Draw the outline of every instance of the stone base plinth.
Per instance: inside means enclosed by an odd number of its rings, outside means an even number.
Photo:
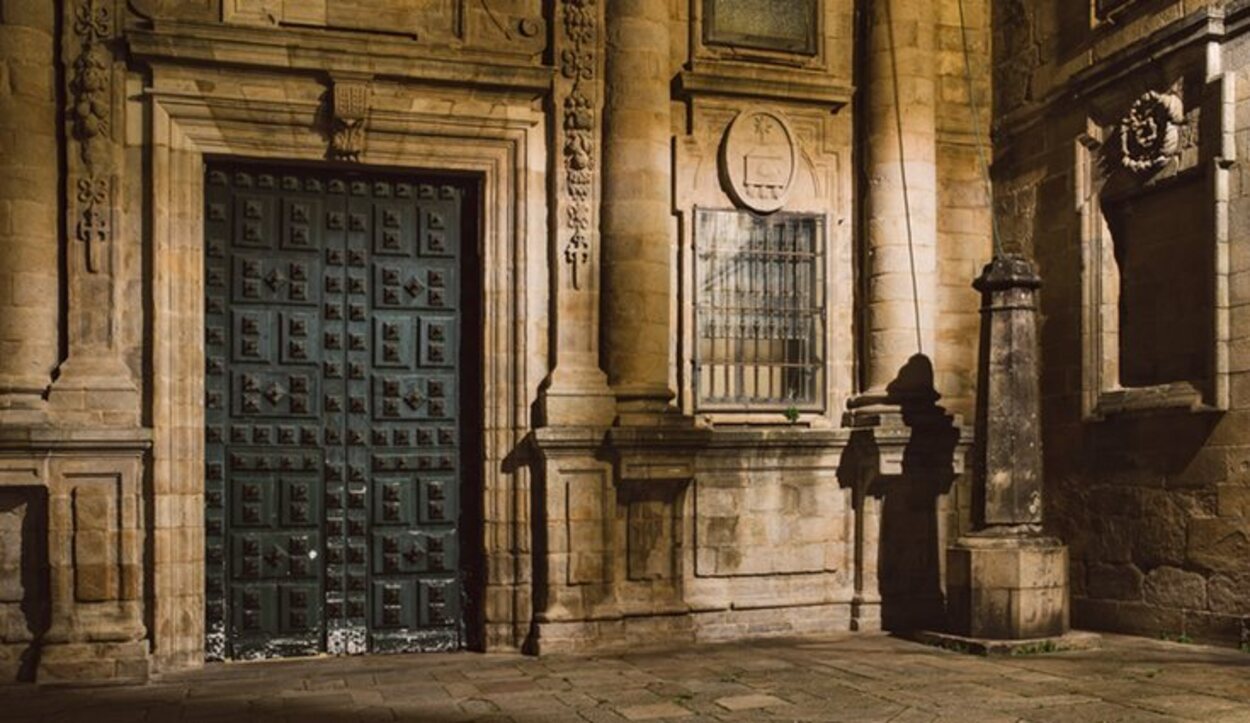
[[[39,652],[36,682],[40,684],[127,683],[146,682],[149,676],[149,657],[147,643],[143,641],[132,642],[52,644],[44,646]]]
[[[918,642],[959,652],[985,656],[996,655],[1022,656],[1055,652],[1096,649],[1100,647],[1102,639],[1097,633],[1082,631],[1071,631],[1059,636],[1026,639],[1004,640],[970,637],[935,631],[918,631],[911,636]]]
[[[948,631],[956,635],[994,640],[1022,640],[1052,638],[1064,635],[1069,629],[1068,560],[1067,547],[1054,538],[1021,536],[968,535],[947,550]]]
[[[709,644],[753,639],[823,635],[851,631],[850,606],[846,603],[750,609],[725,609],[692,611],[658,615],[646,615],[597,620],[543,621],[536,623],[525,652],[536,655],[607,652],[665,648],[687,644]]]

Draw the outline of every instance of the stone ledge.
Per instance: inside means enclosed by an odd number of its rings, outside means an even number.
[[[1098,394],[1091,421],[1105,421],[1108,417],[1135,414],[1182,412],[1211,412],[1222,411],[1217,407],[1204,403],[1204,394],[1196,383],[1185,381],[1144,387],[1138,387],[1104,390]]]
[[[74,451],[79,450],[94,451],[114,449],[123,450],[148,449],[152,443],[152,430],[145,428],[103,428],[36,426],[0,426],[0,451],[42,452],[47,451]]]
[[[1000,640],[962,636],[950,633],[931,631],[917,631],[910,634],[911,639],[923,644],[963,653],[985,656],[1019,656],[1071,651],[1092,650],[1100,648],[1102,639],[1098,633],[1082,631],[1071,631],[1060,636],[1014,640]]]
[[[718,72],[684,71],[678,75],[674,82],[675,96],[688,98],[702,95],[740,97],[759,101],[816,105],[836,111],[848,104],[853,92],[851,88],[830,83],[827,77],[815,76],[810,80],[795,80],[796,72],[792,70],[779,74],[772,74],[757,78]]]

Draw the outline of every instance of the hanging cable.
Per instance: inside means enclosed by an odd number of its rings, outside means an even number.
[[[980,110],[977,101],[972,75],[970,52],[967,34],[967,26],[965,18],[964,0],[957,0],[959,15],[962,47],[964,59],[965,75],[973,124],[975,142],[984,184],[987,206],[990,215],[993,253],[995,257],[1002,254],[1002,242],[994,206],[989,162],[985,149],[985,139],[982,134]]]
[[[914,245],[914,238],[910,198],[905,161],[905,148],[902,115],[902,104],[899,89],[899,78],[896,47],[890,0],[880,0],[884,11],[884,20],[889,38],[890,57],[893,86],[895,118],[899,153],[900,177],[905,214],[912,295],[918,356],[924,354],[920,304]]]

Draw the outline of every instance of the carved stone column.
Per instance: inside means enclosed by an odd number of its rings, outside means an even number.
[[[868,42],[867,76],[863,85],[867,123],[867,150],[865,159],[868,181],[865,188],[866,228],[867,317],[865,367],[866,391],[852,406],[900,404],[904,395],[930,395],[930,390],[906,388],[913,385],[898,375],[914,354],[926,355],[933,362],[937,292],[936,251],[936,12],[933,0],[877,0],[868,5],[872,16]]]
[[[630,0],[607,3],[606,84],[602,221],[603,238],[605,370],[618,402],[619,419],[622,424],[653,423],[666,408],[673,395],[669,382],[671,327],[671,260],[674,226],[671,197],[671,156],[669,3],[664,0]]]
[[[55,6],[50,2],[7,3],[0,18],[0,62],[5,80],[0,86],[0,185],[0,422],[37,421],[58,355],[58,201],[57,96],[55,66]]]

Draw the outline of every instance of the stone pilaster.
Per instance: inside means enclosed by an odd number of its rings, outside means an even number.
[[[936,13],[933,0],[881,0],[868,5],[872,16],[867,45],[867,75],[863,85],[867,132],[865,162],[867,181],[865,188],[867,302],[865,392],[854,405],[897,404],[901,395],[925,395],[930,391],[910,389],[900,374],[913,355],[933,356],[935,348],[935,322],[937,303],[936,244],[936,118],[935,77]]]
[[[608,425],[613,421],[615,403],[599,360],[600,242],[598,204],[602,165],[600,136],[602,115],[603,37],[602,4],[570,0],[561,0],[557,9],[559,24],[555,35],[556,55],[560,60],[551,119],[558,135],[557,188],[552,238],[555,245],[552,292],[552,371],[544,382],[539,399],[539,423],[546,426]]]
[[[669,381],[671,328],[672,246],[675,227],[671,201],[670,38],[669,3],[664,0],[629,0],[606,3],[606,85],[602,220],[603,241],[605,370],[618,402],[621,423],[651,423],[666,409],[673,394]]]
[[[0,116],[0,203],[0,424],[38,421],[42,417],[43,397],[58,359],[58,182],[57,97],[55,66],[55,4],[46,2],[6,2],[0,20]]]
[[[980,362],[979,439],[976,457],[977,531],[960,538],[947,554],[950,629],[953,633],[974,638],[1020,640],[1064,635],[1068,629],[1068,561],[1066,545],[1042,533],[1042,473],[1036,295],[1041,282],[1029,261],[1020,255],[997,255],[974,284],[983,295],[982,322],[986,328]]]
[[[109,0],[65,0],[62,4],[61,62],[65,72],[65,136],[68,140],[65,156],[66,239],[65,268],[68,287],[66,317],[67,353],[48,397],[55,415],[67,423],[138,426],[139,396],[131,372],[121,357],[119,341],[121,323],[120,280],[122,263],[118,245],[120,183],[118,146],[123,133],[121,72],[113,52],[117,22],[115,4]]]

